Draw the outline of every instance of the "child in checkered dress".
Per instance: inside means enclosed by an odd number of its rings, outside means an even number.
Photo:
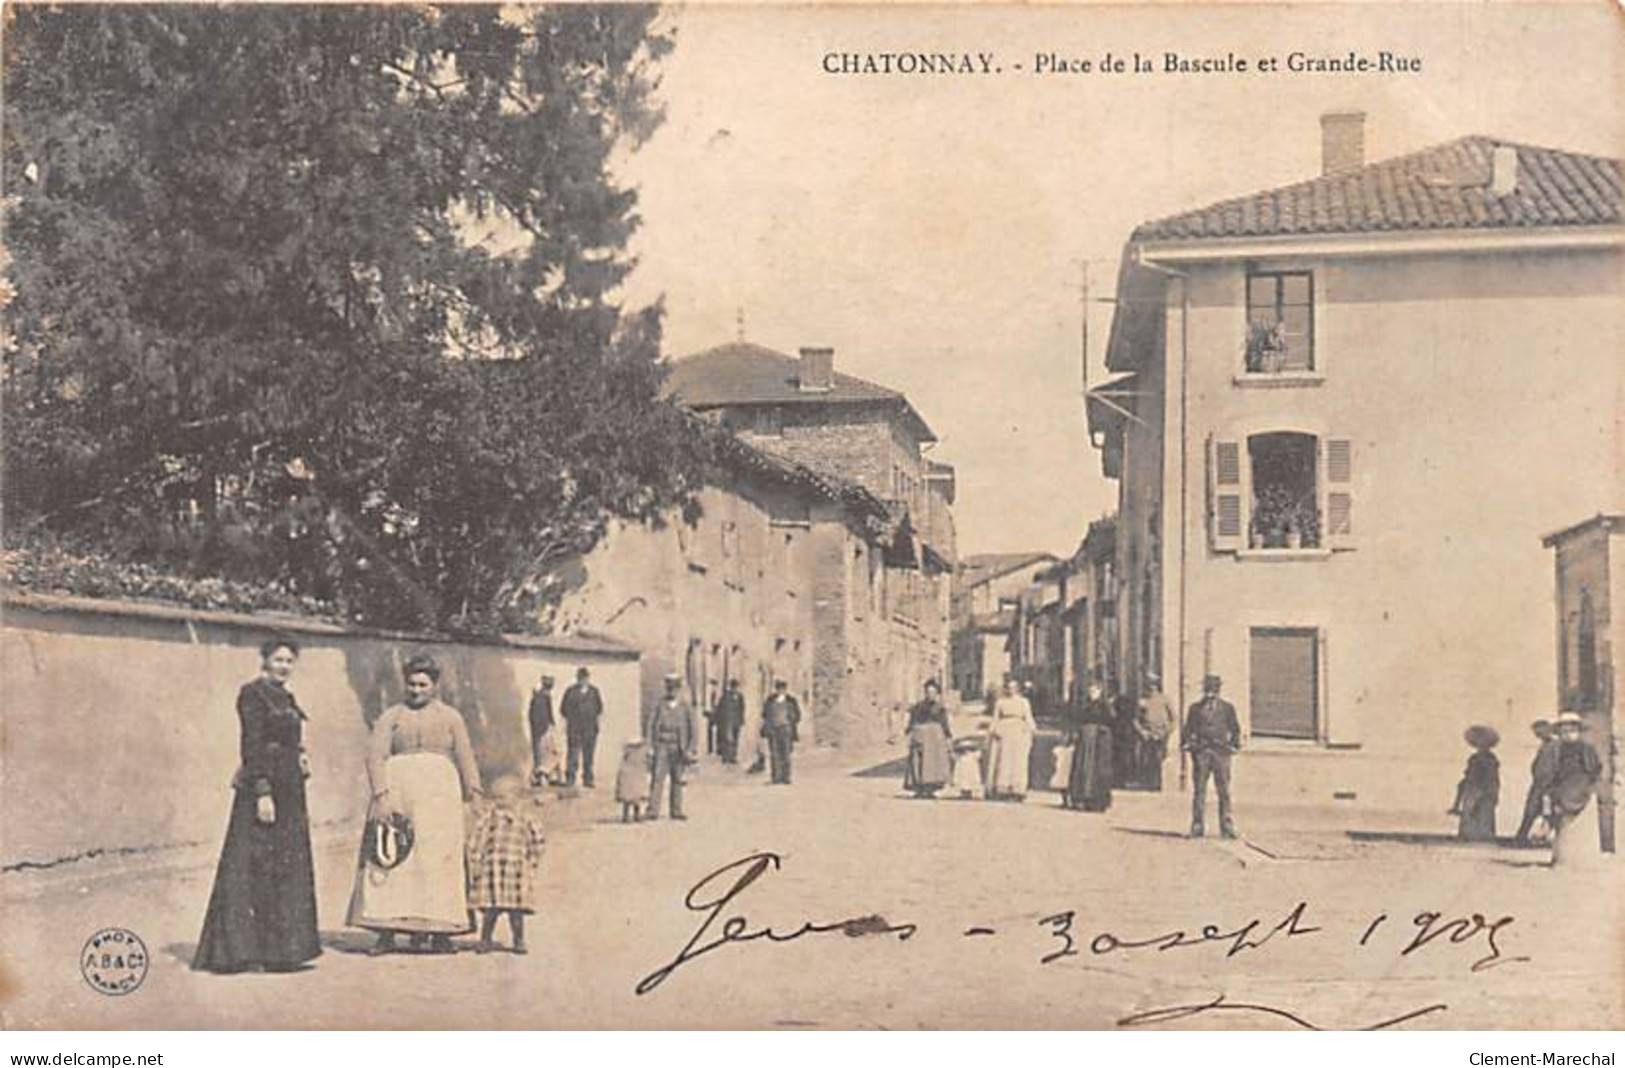
[[[489,952],[496,948],[493,936],[498,918],[506,913],[513,938],[513,953],[525,954],[524,916],[534,910],[544,838],[541,793],[525,794],[517,777],[505,776],[493,783],[489,796],[477,805],[473,831],[468,841],[469,907],[482,912],[479,952]]]

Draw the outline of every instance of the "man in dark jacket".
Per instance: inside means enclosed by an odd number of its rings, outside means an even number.
[[[1222,837],[1236,838],[1231,811],[1230,783],[1231,757],[1241,746],[1240,728],[1234,707],[1220,697],[1221,678],[1210,673],[1203,679],[1203,698],[1189,707],[1181,737],[1182,748],[1192,756],[1193,777],[1191,837],[1201,837],[1204,833],[1205,800],[1207,780],[1212,777],[1216,789]]]
[[[791,781],[791,756],[794,744],[799,738],[798,728],[801,715],[797,699],[788,693],[786,681],[779,679],[774,682],[774,693],[764,702],[761,732],[768,742],[771,765],[771,783],[788,785]]]
[[[664,678],[664,696],[645,712],[642,718],[642,736],[649,742],[653,764],[647,819],[659,819],[663,791],[669,781],[670,817],[675,820],[686,820],[682,805],[685,766],[696,759],[697,733],[693,708],[680,696],[681,676],[669,672]]]
[[[561,714],[566,723],[567,739],[566,785],[575,786],[579,767],[584,787],[594,788],[594,752],[603,708],[602,695],[590,681],[590,671],[583,665],[577,672],[577,681],[565,693],[561,703]]]
[[[1514,839],[1520,844],[1527,844],[1535,824],[1545,812],[1547,795],[1556,772],[1556,761],[1560,744],[1550,720],[1538,719],[1530,726],[1539,743],[1537,753],[1531,764],[1531,782],[1527,793],[1522,818]]]
[[[723,764],[737,764],[739,739],[745,716],[745,701],[737,677],[729,680],[726,689],[718,700],[714,714],[717,727],[718,750]]]
[[[533,760],[532,785],[540,785],[546,780],[552,760],[549,755],[549,736],[553,728],[554,722],[552,693],[554,685],[554,677],[543,675],[528,705],[528,722],[532,747]]]

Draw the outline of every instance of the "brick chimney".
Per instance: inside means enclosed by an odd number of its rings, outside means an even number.
[[[1516,190],[1518,174],[1518,152],[1514,146],[1498,145],[1493,148],[1491,175],[1491,194],[1497,197],[1505,197]]]
[[[1327,112],[1321,115],[1323,175],[1327,176],[1352,171],[1364,165],[1364,134],[1365,112],[1356,110]]]
[[[800,362],[798,388],[805,392],[827,392],[833,388],[833,347],[803,347],[799,350]]]

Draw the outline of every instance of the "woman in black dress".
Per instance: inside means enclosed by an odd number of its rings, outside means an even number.
[[[290,639],[273,639],[261,645],[262,675],[241,687],[236,704],[241,730],[241,764],[233,781],[234,797],[225,842],[192,968],[215,972],[237,972],[256,967],[269,971],[289,971],[320,955],[311,850],[304,781],[308,776],[308,763],[301,742],[304,714],[286,685],[299,656],[299,645]]]
[[[1071,707],[1070,739],[1073,750],[1067,785],[1063,793],[1062,807],[1102,813],[1111,807],[1114,767],[1113,710],[1097,681],[1091,681],[1084,699]]]

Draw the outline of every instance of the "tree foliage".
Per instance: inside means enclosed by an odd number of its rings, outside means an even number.
[[[489,630],[527,612],[527,577],[592,541],[612,515],[650,519],[689,495],[702,459],[689,423],[658,400],[660,308],[623,309],[617,289],[633,265],[626,246],[638,223],[635,194],[612,175],[612,154],[642,144],[662,119],[654,95],[659,60],[673,45],[649,7],[568,5],[549,7],[15,5],[6,28],[4,141],[10,293],[4,368],[6,533],[88,541],[126,556],[234,579],[263,580],[341,604],[353,617],[380,625]]]

